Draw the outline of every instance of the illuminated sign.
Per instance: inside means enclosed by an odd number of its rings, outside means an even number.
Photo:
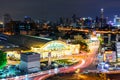
[[[114,51],[107,51],[105,52],[106,56],[106,59],[110,62],[116,62],[116,52]]]

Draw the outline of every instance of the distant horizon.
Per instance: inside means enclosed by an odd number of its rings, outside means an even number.
[[[10,13],[10,15],[14,22],[15,21],[20,21],[24,20],[24,18],[25,16],[29,16],[32,20],[43,20],[41,19],[49,21],[54,21],[59,20],[60,17],[65,18],[72,18],[73,14],[70,16],[61,16],[57,17],[59,16],[51,17],[46,17],[42,16],[44,17],[38,17],[40,16],[36,17],[27,15],[23,16],[24,17],[18,17],[12,16]],[[99,15],[91,16],[87,15],[89,16],[82,16],[78,15],[80,16],[76,15],[76,17],[78,17],[79,19],[79,17],[83,18],[86,17],[84,18],[91,17],[93,19],[97,18],[96,17],[96,16],[100,17],[100,12]],[[111,17],[105,16],[103,17],[106,18],[108,17],[109,22],[110,21],[113,21],[115,15],[114,15],[110,18]],[[4,16],[3,15],[0,19],[0,21],[3,21],[4,20]],[[120,15],[117,16],[120,17]],[[8,14],[8,13],[7,12],[7,14]]]
[[[104,13],[105,17],[108,17],[108,19],[113,21],[114,15],[119,15],[120,13],[120,4],[119,6],[120,0],[91,0],[93,1],[89,0],[90,1],[86,0],[68,0],[70,1],[64,0],[28,0],[30,1],[26,0],[3,0],[5,1],[1,1],[0,6],[0,20],[2,20],[4,14],[9,13],[14,20],[23,20],[24,18],[24,16],[29,16],[33,19],[35,20],[45,18],[43,19],[49,20],[53,20],[53,21],[59,18],[60,17],[70,17],[74,14],[75,14],[80,17],[90,17],[95,18],[96,16],[100,16],[100,9],[103,8],[104,8]]]

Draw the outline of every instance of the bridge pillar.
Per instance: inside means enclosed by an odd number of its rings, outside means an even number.
[[[111,41],[111,34],[108,34],[108,45]]]
[[[116,34],[116,40],[118,43],[119,35],[119,34]]]

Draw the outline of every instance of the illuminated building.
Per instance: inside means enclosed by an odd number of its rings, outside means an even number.
[[[119,29],[120,25],[120,17],[119,17],[116,15],[115,14],[114,21],[114,26],[117,26]]]
[[[106,24],[107,20],[108,19],[104,17],[104,10],[105,9],[101,8],[100,15],[100,27],[103,28]]]
[[[105,25],[106,27],[107,20],[108,19],[104,17],[104,9],[102,7],[100,10],[100,17],[96,16],[95,25],[96,27],[103,28]]]
[[[120,61],[120,42],[116,42],[115,46],[116,48],[117,56],[117,60]]]
[[[59,57],[57,58],[67,55],[78,54],[80,49],[80,45],[78,44],[73,45],[75,44],[67,44],[65,40],[65,42],[58,40],[53,40],[52,42],[52,39],[40,37],[30,36],[19,35],[19,36],[20,37],[16,36],[9,38],[10,41],[15,44],[19,45],[23,45],[23,46],[28,48],[29,49],[33,52],[36,52],[41,54],[41,58],[48,58],[48,53],[52,52],[51,53],[51,57]]]
[[[21,62],[19,66],[19,68],[23,71],[27,73],[30,73],[35,72],[40,70],[40,54],[39,54],[32,52],[26,52],[28,53],[21,54]]]
[[[100,11],[101,15],[102,20],[104,17],[104,10],[105,9],[101,8],[101,13]]]
[[[42,58],[47,58],[49,54],[50,51],[51,53],[51,57],[59,57],[57,58],[67,55],[78,54],[79,53],[80,45],[77,45],[67,44],[64,42],[57,40],[53,41],[51,41],[47,43],[43,46],[39,48],[35,47],[31,47],[32,51],[35,52],[40,53]]]

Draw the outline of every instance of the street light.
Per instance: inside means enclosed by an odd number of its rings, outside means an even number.
[[[56,74],[58,72],[58,68],[55,68],[54,71]]]
[[[25,80],[29,80],[28,77],[27,73],[25,76]]]
[[[16,76],[15,79],[18,79],[20,77]]]

